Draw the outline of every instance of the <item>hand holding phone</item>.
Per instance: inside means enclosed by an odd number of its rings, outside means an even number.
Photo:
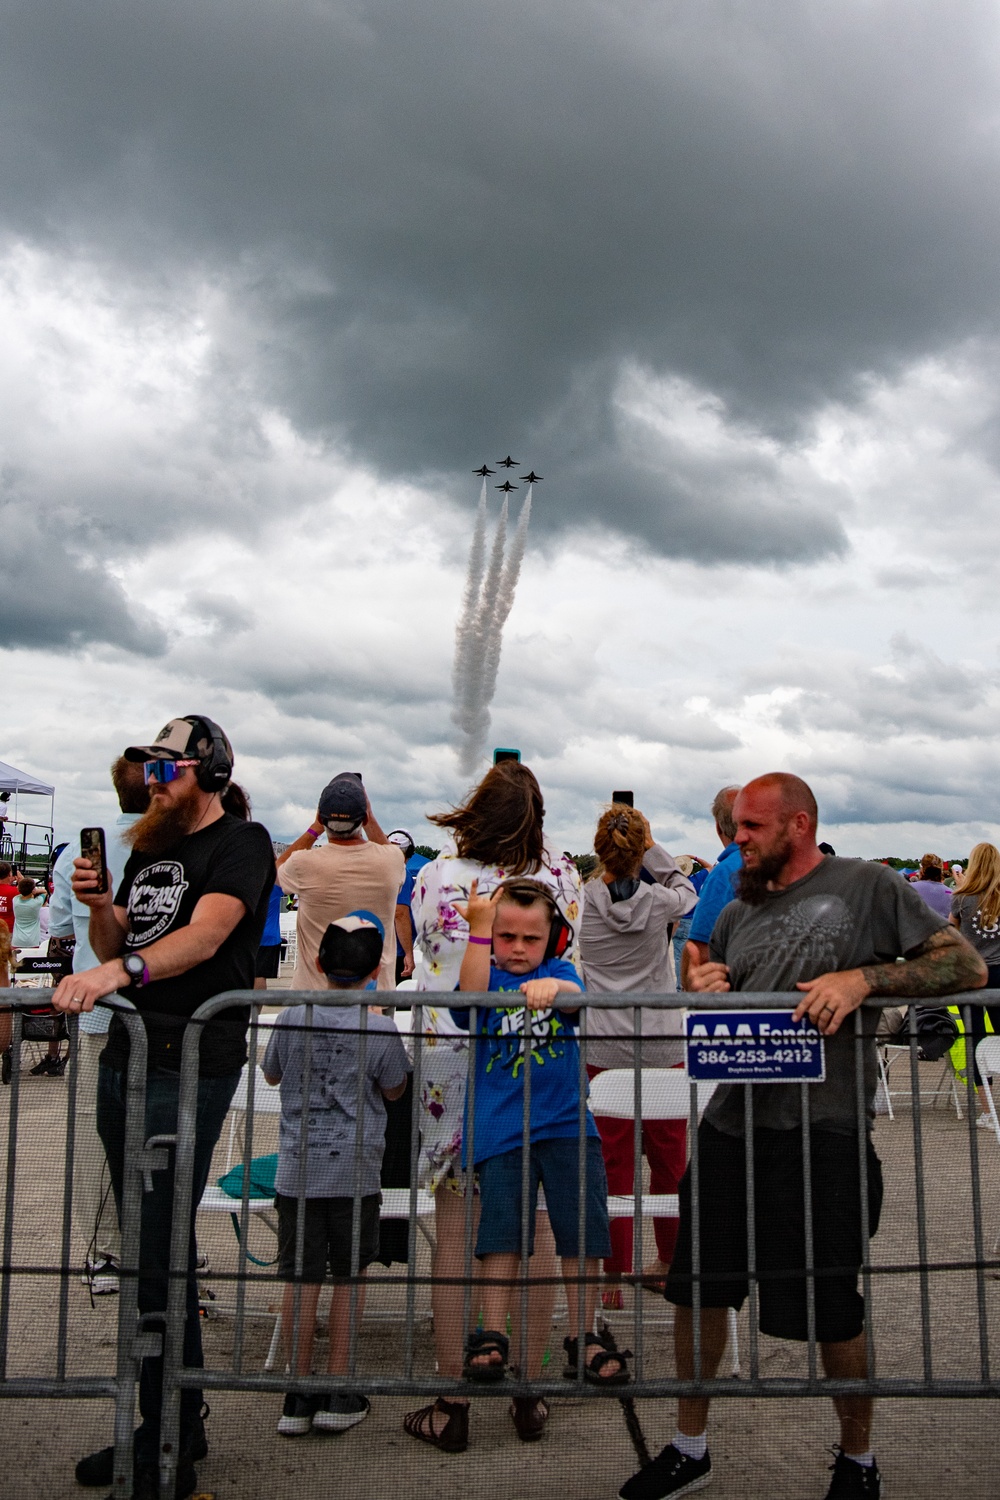
[[[81,860],[88,861],[98,877],[97,884],[89,884],[89,889],[85,894],[102,895],[107,893],[109,885],[104,829],[99,827],[89,827],[81,829],[80,837]]]

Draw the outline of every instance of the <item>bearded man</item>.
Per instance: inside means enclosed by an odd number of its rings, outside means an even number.
[[[97,893],[98,875],[87,860],[76,858],[72,892],[90,909],[89,940],[100,965],[65,978],[53,994],[54,1007],[72,1013],[89,1012],[97,1000],[118,991],[132,1001],[142,1017],[149,1041],[144,1138],[176,1133],[182,1039],[186,1022],[203,1001],[228,989],[253,989],[256,956],[275,873],[271,836],[262,825],[248,821],[249,806],[241,789],[232,782],[233,748],[217,724],[201,715],[172,719],[151,744],[127,748],[125,759],[142,764],[151,799],[148,811],[125,832],[132,849],[117,892]],[[194,1210],[204,1191],[214,1150],[245,1060],[249,1009],[240,1007],[206,1024],[201,1038],[184,1347],[185,1365],[197,1367],[203,1364],[195,1267]],[[152,1190],[143,1192],[137,1302],[147,1330],[162,1332],[167,1299],[175,1163],[171,1152],[168,1167],[151,1173]],[[106,1153],[119,1214],[123,1187],[128,1032],[116,1015],[99,1065],[97,1125]],[[143,1359],[140,1383],[141,1424],[134,1438],[134,1495],[137,1500],[157,1500],[163,1361],[160,1356]],[[176,1496],[181,1500],[196,1489],[194,1462],[207,1452],[200,1390],[183,1391]],[[81,1484],[113,1484],[114,1450],[108,1447],[80,1461],[75,1475]]]
[[[690,968],[686,987],[697,992],[792,992],[795,1022],[807,1016],[825,1037],[825,1079],[808,1085],[809,1105],[815,1335],[827,1377],[863,1380],[868,1376],[864,1303],[856,1284],[865,1253],[859,1156],[865,1150],[869,1233],[876,1231],[882,1195],[881,1169],[870,1138],[876,1077],[876,1010],[864,1014],[861,1042],[843,1022],[870,995],[929,998],[983,986],[987,969],[973,949],[893,871],[878,863],[824,856],[816,844],[817,806],[810,788],[799,777],[775,772],[747,783],[735,798],[733,813],[743,863],[736,899],[722,910],[711,933],[708,960]],[[707,1107],[698,1130],[701,1377],[714,1378],[726,1343],[728,1307],[740,1308],[748,1294],[745,1089],[752,1101],[756,1271],[761,1331],[779,1338],[807,1341],[808,1323],[801,1083],[720,1085]],[[678,1433],[658,1457],[621,1487],[623,1500],[659,1500],[700,1490],[712,1478],[707,1443],[708,1399],[683,1398],[678,1405]],[[871,1448],[873,1401],[862,1396],[834,1397],[841,1436],[826,1500],[881,1500],[881,1479]],[[675,1305],[676,1370],[681,1379],[695,1378],[692,1279],[692,1208],[689,1172],[679,1186],[681,1226],[664,1295]],[[860,1141],[855,1046],[862,1048],[863,1080]]]

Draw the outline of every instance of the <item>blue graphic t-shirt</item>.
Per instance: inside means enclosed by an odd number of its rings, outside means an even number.
[[[583,986],[574,965],[556,958],[521,976],[491,967],[489,992],[511,991],[522,1002],[507,1008],[479,1012],[479,1041],[472,1042],[476,1052],[475,1077],[474,1164],[522,1146],[524,1095],[524,1008],[520,987],[530,980],[549,977]],[[576,1017],[556,1008],[532,1011],[531,1141],[577,1137],[579,1102],[579,1055],[576,1037]],[[470,1009],[451,1009],[456,1025],[469,1029]],[[598,1136],[597,1127],[588,1108],[586,1112],[586,1134]],[[468,1101],[463,1141],[463,1165],[467,1165]],[[562,1005],[572,1006],[572,995],[560,997]]]

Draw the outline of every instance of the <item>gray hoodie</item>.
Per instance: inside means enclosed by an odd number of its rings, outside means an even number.
[[[615,902],[603,880],[593,880],[586,885],[580,937],[582,969],[587,992],[674,992],[675,976],[670,943],[671,926],[692,909],[697,898],[694,886],[680,871],[673,857],[656,844],[644,855],[643,866],[657,884],[641,883],[633,896]],[[630,1010],[602,1011],[587,1009],[588,1039],[585,1056],[589,1065],[602,1068],[633,1066],[634,1013]],[[646,1008],[641,1011],[642,1036],[679,1038],[683,1035],[682,1010],[663,1011]],[[682,1042],[644,1042],[641,1059],[643,1067],[668,1067],[685,1060]]]

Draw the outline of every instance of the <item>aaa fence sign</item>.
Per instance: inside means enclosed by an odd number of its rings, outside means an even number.
[[[769,1082],[823,1081],[825,1077],[824,1041],[812,1023],[804,1019],[796,1023],[792,1019],[793,1011],[718,1012],[690,1012],[687,1018],[687,1056],[689,1077],[698,1080]]]

